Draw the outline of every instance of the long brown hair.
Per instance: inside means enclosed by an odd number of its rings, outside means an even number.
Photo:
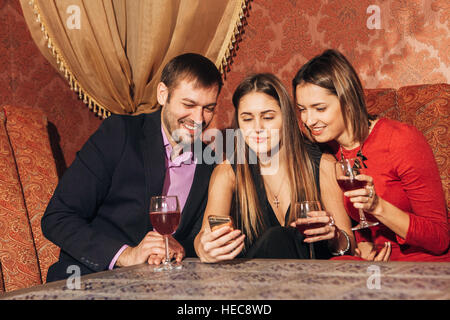
[[[306,149],[305,140],[300,131],[294,105],[287,91],[279,79],[271,74],[263,73],[247,76],[239,85],[235,91],[232,99],[235,110],[235,128],[239,130],[238,121],[239,104],[244,95],[254,92],[264,93],[275,99],[280,107],[283,121],[280,144],[285,150],[288,172],[288,179],[291,189],[291,207],[288,221],[291,221],[294,202],[305,200],[320,200],[314,176],[314,165]],[[259,202],[252,171],[259,173],[259,162],[253,166],[249,160],[250,151],[247,144],[236,142],[236,154],[244,157],[244,161],[236,162],[236,185],[235,189],[236,207],[242,221],[242,228],[250,243],[260,235],[264,230],[261,207]]]
[[[321,54],[308,61],[297,73],[292,82],[294,99],[297,105],[296,87],[300,85],[309,84],[313,84],[328,90],[329,93],[338,97],[345,126],[347,127],[351,126],[354,140],[362,143],[367,137],[369,133],[369,120],[376,118],[368,113],[365,102],[365,96],[361,82],[355,70],[348,60],[337,50],[328,49]]]

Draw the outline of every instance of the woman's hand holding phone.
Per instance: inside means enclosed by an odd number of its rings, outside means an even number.
[[[208,216],[209,228],[204,228],[203,232],[200,239],[200,243],[203,250],[200,258],[202,262],[215,262],[234,259],[244,248],[244,241],[245,235],[242,234],[240,230],[235,230],[233,224],[231,217],[223,216]]]

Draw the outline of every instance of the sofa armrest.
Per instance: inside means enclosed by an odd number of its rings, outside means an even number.
[[[41,220],[44,212],[58,182],[56,166],[50,144],[47,127],[47,118],[43,111],[38,108],[34,108],[25,106],[4,106],[6,118],[6,128],[10,141],[16,163],[32,233],[34,243],[38,258],[42,282],[45,282],[48,269],[52,264],[58,260],[59,248],[44,237],[41,228]]]
[[[36,253],[22,191],[17,171],[16,166],[5,125],[5,117],[4,110],[0,108],[0,216],[0,261],[2,266],[3,284],[6,291],[29,287],[41,283],[40,273],[38,265]]]

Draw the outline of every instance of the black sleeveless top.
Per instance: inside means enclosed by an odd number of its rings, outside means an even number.
[[[249,166],[253,180],[254,181],[262,216],[262,220],[264,228],[263,232],[270,227],[281,226],[267,198],[267,196],[262,176],[261,177],[260,169],[258,164],[249,164]],[[319,169],[322,152],[318,146],[308,141],[305,141],[306,150],[312,162],[314,173],[313,173],[318,191],[320,195],[320,186]],[[234,193],[233,197],[230,215],[233,217],[237,228],[242,230],[241,216],[239,211],[236,197]],[[289,206],[285,215],[285,226],[288,226],[288,222],[290,206]],[[236,172],[236,166],[235,160],[232,165],[235,174]],[[246,242],[245,249],[252,245]],[[250,148],[248,152],[253,152]]]

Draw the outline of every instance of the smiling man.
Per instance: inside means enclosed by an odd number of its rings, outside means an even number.
[[[213,166],[198,160],[206,147],[200,140],[202,130],[206,129],[213,119],[218,96],[222,86],[221,74],[210,60],[200,55],[189,53],[175,57],[163,69],[161,80],[157,87],[157,100],[161,107],[161,111],[135,116],[113,115],[105,120],[77,154],[76,159],[61,179],[42,219],[42,229],[46,237],[61,248],[59,260],[48,271],[47,282],[68,278],[77,265],[81,275],[107,270],[116,267],[129,266],[143,263],[160,264],[165,254],[163,237],[153,230],[149,216],[150,197],[160,195],[175,195],[179,198],[181,213],[180,223],[175,233],[170,237],[169,244],[171,255],[179,261],[186,256],[195,256],[193,241],[200,228],[207,199],[207,189]],[[191,152],[193,143],[202,143],[201,153]]]

